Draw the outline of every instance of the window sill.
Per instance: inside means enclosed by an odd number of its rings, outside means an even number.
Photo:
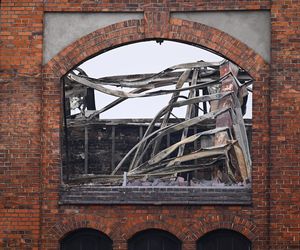
[[[60,199],[59,204],[63,205],[84,204],[143,204],[162,205],[166,204],[189,205],[252,205],[252,192],[251,187],[118,187],[106,187],[94,185],[83,185],[79,186],[61,186]]]

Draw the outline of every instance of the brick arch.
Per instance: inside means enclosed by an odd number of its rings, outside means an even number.
[[[237,216],[231,215],[213,215],[215,216],[210,216],[206,218],[201,219],[195,223],[190,225],[190,231],[196,236],[197,240],[206,234],[213,231],[220,229],[226,229],[235,231],[241,234],[250,240],[251,242],[255,242],[259,234],[257,226],[252,222],[243,218]]]
[[[61,77],[74,67],[91,58],[108,50],[124,45],[137,42],[159,38],[176,41],[198,46],[218,54],[234,62],[244,69],[256,79],[260,79],[259,71],[268,69],[268,64],[260,55],[243,43],[230,35],[212,27],[202,24],[181,19],[171,18],[165,33],[157,37],[155,31],[148,31],[145,27],[145,20],[129,20],[117,23],[97,30],[79,39],[68,46],[60,52],[44,66],[44,73],[49,74],[55,77]]]
[[[135,235],[140,232],[143,231],[150,229],[152,229],[163,230],[172,234],[178,238],[179,240],[183,242],[185,240],[184,239],[183,235],[178,232],[178,228],[177,225],[176,225],[161,221],[154,220],[152,221],[148,221],[137,224],[132,227],[125,227],[123,230],[123,240],[129,241],[128,240],[130,239]]]
[[[53,239],[59,244],[60,240],[62,239],[70,233],[79,229],[85,228],[94,229],[106,235],[114,242],[117,237],[115,233],[119,226],[119,222],[113,222],[100,216],[82,215],[76,215],[65,218],[57,223],[49,229],[46,235],[49,235]]]
[[[259,234],[257,226],[252,222],[243,218],[237,216],[229,215],[213,215],[215,216],[210,216],[196,220],[193,220],[188,223],[179,220],[178,223],[170,222],[163,220],[163,221],[156,219],[139,223],[134,225],[134,226],[123,224],[120,234],[122,234],[122,240],[127,241],[131,238],[136,234],[142,231],[149,229],[155,229],[167,231],[177,237],[180,241],[185,242],[194,242],[196,241],[207,233],[219,229],[227,229],[235,231],[243,235],[251,241],[255,243],[256,237]],[[180,231],[177,231],[180,225]]]

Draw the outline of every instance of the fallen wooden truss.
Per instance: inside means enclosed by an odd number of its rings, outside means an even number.
[[[246,111],[247,95],[253,80],[248,74],[230,61],[225,60],[215,63],[201,61],[173,66],[157,74],[132,75],[105,77],[97,79],[89,77],[80,68],[69,73],[65,80],[65,98],[68,102],[66,113],[66,124],[71,110],[77,108],[81,111],[83,122],[88,122],[95,119],[99,119],[99,115],[130,98],[146,98],[152,96],[171,94],[168,105],[162,108],[153,119],[148,126],[140,141],[133,147],[110,173],[105,175],[86,175],[69,180],[83,182],[96,180],[104,185],[126,185],[131,180],[153,178],[169,179],[184,178],[189,182],[198,172],[208,168],[211,172],[211,178],[217,182],[236,183],[245,183],[251,180],[251,159],[248,141],[243,116]],[[119,98],[99,110],[95,110],[94,98],[92,90],[96,90]],[[173,110],[179,107],[186,107],[185,119],[173,120]],[[198,131],[196,126],[207,121],[213,121],[214,128],[204,131]],[[181,133],[180,140],[170,145],[162,142],[175,133]],[[131,91],[125,91],[121,89],[130,87]],[[181,94],[188,91],[187,96]]]

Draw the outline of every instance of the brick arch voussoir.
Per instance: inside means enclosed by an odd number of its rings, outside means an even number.
[[[152,221],[148,221],[137,224],[132,227],[128,226],[126,227],[124,224],[123,236],[126,241],[127,241],[133,237],[136,234],[140,232],[145,230],[152,229],[163,230],[172,234],[178,238],[179,240],[183,242],[184,240],[184,235],[179,232],[178,231],[178,227],[173,224],[173,225],[166,222],[154,220]]]
[[[61,77],[71,69],[90,58],[113,48],[132,43],[142,41],[146,39],[157,39],[155,30],[150,33],[145,34],[144,20],[129,20],[111,25],[97,30],[79,39],[68,46],[60,52],[44,66],[44,72],[57,77]],[[203,24],[175,18],[170,18],[168,31],[158,37],[163,39],[174,40],[185,43],[202,47],[221,55],[234,62],[250,73],[254,79],[259,79],[261,72],[267,70],[268,64],[263,58],[252,49],[237,39],[224,32],[212,27]]]
[[[228,59],[234,62],[242,68],[246,70],[254,79],[260,79],[260,72],[268,70],[269,65],[260,55],[241,41],[222,31],[212,27],[199,23],[180,19],[172,18],[170,21],[169,35],[169,39],[181,41],[189,43],[203,47]]]
[[[88,228],[97,230],[106,235],[113,241],[116,240],[116,235],[115,237],[114,231],[116,227],[117,222],[109,220],[107,220],[104,218],[99,216],[91,215],[75,215],[73,216],[68,216],[59,222],[57,223],[49,229],[47,234],[45,234],[49,237],[53,238],[58,242],[62,239],[68,234],[76,230],[84,228]]]
[[[252,222],[243,218],[236,216],[228,215],[230,216],[224,216],[216,215],[208,218],[204,218],[199,220],[198,222],[191,225],[190,229],[196,236],[197,234],[197,240],[206,234],[215,230],[222,229],[226,229],[235,231],[243,235],[251,241],[254,242],[259,234],[257,226]]]
[[[81,63],[96,55],[113,48],[134,42],[144,40],[145,36],[143,31],[144,29],[143,20],[129,20],[117,23],[101,28],[82,37],[66,47],[50,60],[44,67],[44,73],[58,77],[60,77],[64,75],[70,70]]]

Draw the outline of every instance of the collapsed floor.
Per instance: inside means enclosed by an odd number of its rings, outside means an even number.
[[[226,60],[216,63],[199,62],[179,65],[167,69],[157,74],[116,76],[96,79],[88,77],[80,68],[71,72],[63,79],[64,87],[65,103],[64,107],[63,174],[65,182],[70,184],[79,183],[94,183],[111,186],[207,186],[244,185],[251,181],[251,163],[249,138],[251,138],[251,123],[248,119],[245,124],[243,117],[246,111],[248,93],[251,89],[252,79],[247,73],[232,63]],[[171,94],[168,105],[162,108],[152,120],[143,119],[107,120],[100,119],[102,113],[118,105],[130,98],[143,98],[144,97]],[[95,110],[94,90],[118,97],[115,101],[99,110]],[[173,115],[173,110],[179,107],[186,107],[185,119],[180,119]],[[133,88],[129,93],[119,89],[123,87]],[[81,110],[79,114],[71,115],[73,109]],[[174,86],[174,89],[160,89],[167,86]]]

